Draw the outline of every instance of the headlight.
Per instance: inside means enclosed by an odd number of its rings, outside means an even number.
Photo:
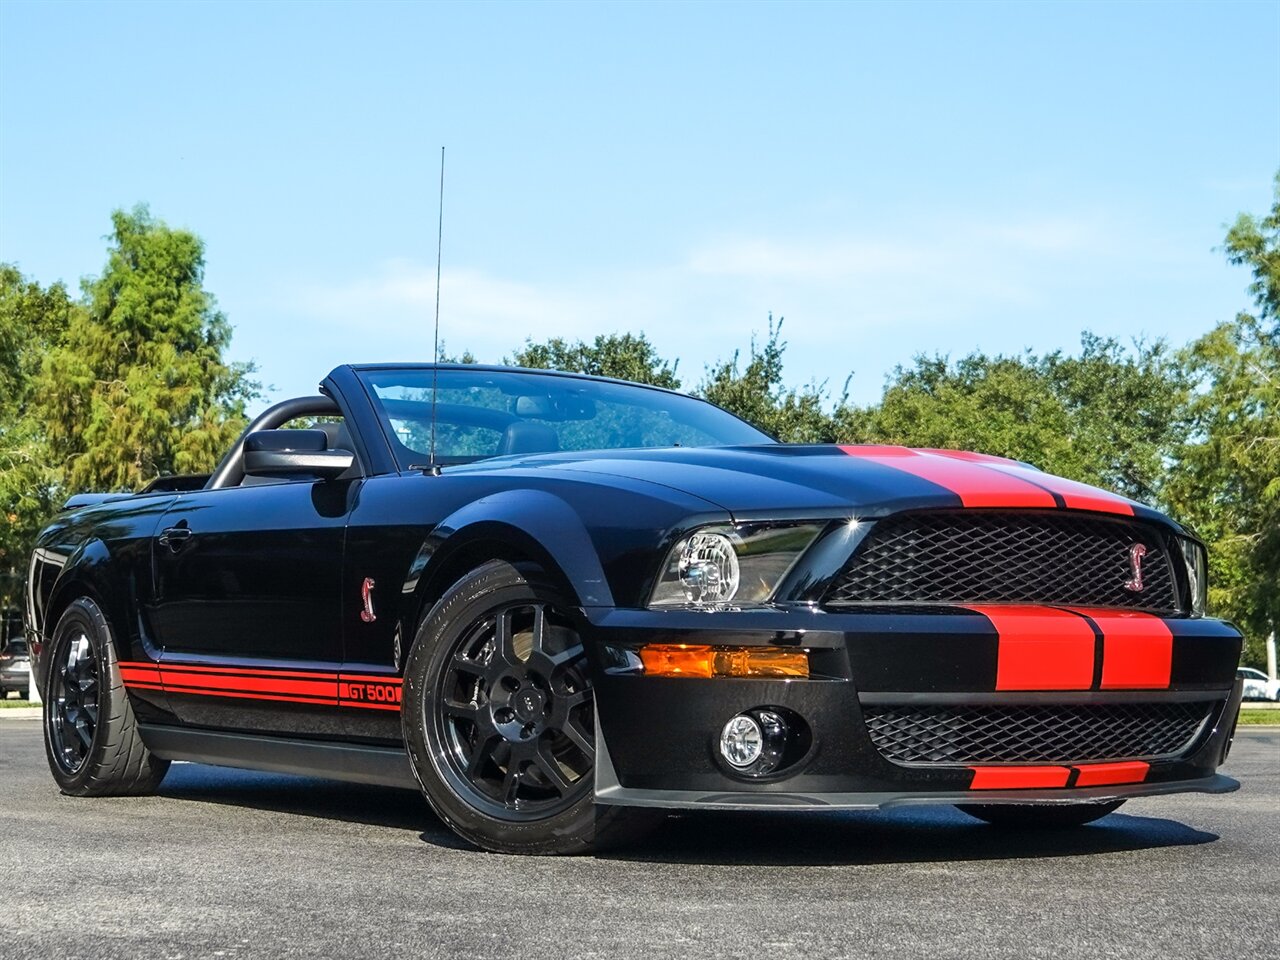
[[[649,606],[675,606],[706,607],[729,603],[758,603],[768,600],[783,578],[821,531],[821,523],[787,524],[715,525],[702,528],[677,542],[669,552],[651,596]]]
[[[1185,564],[1191,593],[1191,615],[1195,617],[1204,617],[1206,610],[1208,579],[1207,552],[1199,542],[1178,536],[1178,541]]]

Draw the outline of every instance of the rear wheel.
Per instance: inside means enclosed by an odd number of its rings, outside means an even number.
[[[1065,828],[1079,826],[1095,821],[1115,811],[1126,801],[1121,799],[1112,801],[1053,804],[971,804],[958,805],[958,809],[976,818],[997,826],[1044,828]]]
[[[486,849],[506,853],[549,854],[583,853],[631,836],[653,817],[614,807],[597,807],[594,802],[595,735],[593,694],[582,643],[567,614],[570,604],[535,573],[504,562],[489,562],[452,586],[423,621],[406,665],[402,715],[406,744],[417,780],[435,811],[457,834]]]
[[[169,768],[169,762],[153,756],[141,741],[134,715],[120,676],[109,625],[98,606],[88,597],[73,601],[58,621],[51,640],[49,666],[43,706],[46,752],[51,772],[63,793],[75,796],[137,795],[153,793]]]

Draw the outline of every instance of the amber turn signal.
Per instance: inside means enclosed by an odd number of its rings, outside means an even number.
[[[713,647],[708,645],[650,644],[640,648],[639,653],[646,676],[713,678],[718,677],[809,678],[808,654],[804,651],[772,647]]]

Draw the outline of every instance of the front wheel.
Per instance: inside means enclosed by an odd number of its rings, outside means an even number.
[[[595,735],[593,694],[582,643],[569,615],[570,603],[534,572],[496,561],[483,565],[449,589],[422,622],[405,668],[402,720],[406,745],[416,778],[433,809],[455,833],[485,849],[507,854],[582,854],[634,834],[653,817],[614,807],[597,807],[594,802]]]
[[[1080,826],[1102,818],[1118,809],[1125,801],[1121,799],[1104,802],[1088,802],[1053,804],[968,804],[958,805],[959,810],[992,825],[1028,828],[1066,828]]]

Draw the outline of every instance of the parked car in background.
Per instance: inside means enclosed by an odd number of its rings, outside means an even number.
[[[1280,702],[1280,679],[1271,679],[1263,672],[1254,668],[1242,667],[1237,670],[1237,675],[1242,682],[1243,694],[1243,700],[1264,700]]]
[[[20,619],[12,620],[6,617],[3,636],[0,636],[0,699],[7,698],[11,692],[17,692],[20,697],[25,697],[29,688],[29,654],[26,640],[23,634]]]

